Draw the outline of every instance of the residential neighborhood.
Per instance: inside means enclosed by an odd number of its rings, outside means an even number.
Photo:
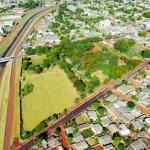
[[[150,0],[0,0],[0,130],[0,150],[150,150]]]
[[[66,144],[62,141],[66,140],[68,148],[69,149],[79,150],[94,149],[114,150],[117,149],[121,150],[125,149],[130,150],[146,150],[150,149],[150,86],[149,88],[150,82],[150,66],[147,66],[140,71],[137,75],[125,81],[120,85],[111,90],[108,95],[94,102],[89,108],[85,110],[80,114],[72,120],[70,120],[64,124],[62,128],[58,131],[59,135],[56,135],[57,128],[52,137],[47,139],[43,139],[39,149],[43,150],[46,149],[63,149]],[[61,136],[60,132],[64,132],[65,136]],[[53,141],[53,147],[52,148],[50,143]]]

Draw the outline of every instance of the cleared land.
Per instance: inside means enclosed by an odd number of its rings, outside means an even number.
[[[33,83],[34,85],[34,91],[30,94],[24,97],[22,101],[22,111],[23,119],[24,123],[23,124],[24,130],[31,130],[40,122],[46,118],[54,114],[55,113],[60,113],[66,108],[67,108],[71,107],[74,103],[75,98],[79,97],[79,96],[76,90],[73,86],[71,81],[70,81],[66,75],[63,70],[59,69],[59,67],[55,67],[46,71],[39,75],[40,74],[27,74],[26,77],[24,84],[27,83]]]
[[[5,71],[3,77],[0,87],[0,150],[4,149],[3,148],[3,144],[5,132],[6,117],[7,115],[7,106],[8,102],[9,90],[10,79],[11,71],[11,63],[8,63]]]

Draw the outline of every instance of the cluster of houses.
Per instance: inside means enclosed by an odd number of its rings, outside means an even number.
[[[125,149],[130,150],[146,150],[150,149],[150,66],[147,66],[141,72],[134,77],[130,78],[127,83],[123,83],[117,87],[114,88],[111,93],[102,99],[99,100],[100,106],[104,108],[105,112],[101,114],[92,106],[85,110],[73,120],[74,124],[64,125],[65,135],[66,133],[66,138],[71,137],[71,142],[69,139],[68,142],[70,145],[70,149],[77,150],[95,149],[99,146],[105,150],[115,150],[117,149],[114,138],[116,135],[121,138],[120,143],[123,144]],[[41,149],[63,149],[62,141],[60,137],[52,137],[47,141],[43,140],[41,145]],[[127,106],[128,101],[126,98],[127,96],[131,98],[131,102],[132,100],[135,104],[135,108],[131,108]],[[126,140],[130,141],[129,144],[125,143]],[[115,94],[114,90],[121,94]],[[137,98],[132,99],[133,96]],[[123,99],[122,95],[125,96]],[[105,103],[107,100],[107,104]]]
[[[48,14],[50,15],[46,16],[46,18],[41,19],[39,24],[37,25],[38,27],[36,29],[36,33],[35,40],[33,42],[33,46],[45,45],[46,44],[50,46],[52,46],[54,44],[58,44],[60,43],[60,39],[58,35],[57,35],[53,32],[52,31],[49,26],[49,21],[53,20],[54,19],[54,15],[52,14]]]
[[[72,28],[69,33],[64,33],[70,36],[70,38],[76,40],[84,37],[99,36],[109,35],[130,38],[132,38],[136,40],[140,43],[148,47],[150,47],[150,39],[148,35],[149,35],[150,25],[150,19],[146,18],[143,16],[143,12],[148,10],[149,9],[149,5],[148,0],[131,1],[127,0],[122,3],[115,2],[114,0],[108,1],[105,0],[100,2],[90,1],[87,3],[83,0],[84,1],[79,1],[73,2],[67,6],[68,12],[66,12],[66,16],[65,19],[67,19],[69,15],[70,16],[71,16],[68,20],[71,23],[75,25],[75,28]],[[145,31],[149,34],[146,36],[139,36],[139,32],[142,32],[140,31]],[[75,15],[77,14],[76,13],[77,9],[81,9],[80,17]],[[95,19],[97,19],[97,21],[91,21]],[[58,20],[53,21],[58,23]],[[101,19],[97,18],[101,17]],[[61,27],[61,22],[60,25]]]
[[[24,8],[20,8],[16,7],[12,9],[12,11],[11,9],[9,13],[5,14],[5,13],[0,16],[0,42],[3,38],[3,37],[7,36],[7,34],[11,32],[13,27],[16,25],[16,20],[21,19],[24,14],[25,14],[26,10]]]

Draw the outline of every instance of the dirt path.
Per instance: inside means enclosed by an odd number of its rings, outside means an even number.
[[[10,146],[12,142],[12,138],[13,122],[14,106],[15,90],[15,82],[16,66],[16,62],[15,60],[12,64],[11,76],[10,85],[10,91],[8,100],[7,113],[6,126],[5,131],[4,144],[4,148],[2,149],[6,150],[10,150]]]
[[[71,148],[69,143],[68,142],[64,131],[64,127],[62,126],[61,125],[61,130],[60,135],[62,138],[63,147],[68,148],[66,149],[70,149]]]

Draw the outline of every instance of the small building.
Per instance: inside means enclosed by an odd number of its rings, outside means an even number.
[[[111,103],[116,101],[118,98],[116,95],[112,94],[108,97],[107,96],[107,101],[110,101]]]
[[[75,8],[77,7],[73,5],[69,5],[68,4],[67,9],[73,12],[75,12],[77,8]]]
[[[80,131],[84,130],[90,127],[90,124],[89,123],[85,123],[77,126]]]
[[[90,119],[94,121],[96,121],[98,118],[96,112],[94,110],[90,110],[87,112],[89,119]]]
[[[76,143],[71,146],[77,150],[84,150],[88,149],[89,146],[88,145],[85,141],[81,141],[81,142]]]
[[[144,128],[144,125],[142,121],[140,120],[134,120],[136,121],[132,121],[132,123],[135,129],[139,131]]]
[[[119,130],[119,126],[118,128],[117,124],[113,123],[114,124],[110,124],[108,127],[109,130],[112,134],[118,132]]]
[[[77,134],[73,135],[73,141],[76,143],[84,140],[84,139],[81,133],[75,133]]]
[[[108,144],[108,145],[103,146],[103,150],[116,150],[116,149],[112,144]]]
[[[150,126],[150,118],[146,118],[144,121],[144,124],[148,126]]]
[[[147,150],[148,149],[144,142],[141,140],[139,139],[137,140],[132,143],[131,142],[130,148],[131,146],[133,150],[142,150],[146,149]]]
[[[71,126],[65,129],[67,134],[72,134],[74,130],[75,129]]]
[[[132,91],[132,88],[124,84],[123,84],[116,89],[119,90],[122,94],[126,94]]]
[[[106,116],[104,116],[100,118],[101,120],[101,124],[105,127],[106,127],[112,123],[112,122],[108,116],[107,114]]]
[[[103,135],[105,136],[98,137],[98,140],[101,145],[105,145],[110,144],[112,143],[112,139],[110,135]]]
[[[52,137],[47,140],[48,142],[48,146],[53,149],[61,145],[61,143],[58,138]]]
[[[41,144],[44,149],[45,147],[45,150],[48,146],[48,142],[47,141],[43,139],[42,142],[42,144]]]
[[[125,136],[125,137],[129,135],[131,132],[125,125],[126,124],[123,124],[119,125],[119,133],[121,136]]]
[[[103,127],[99,124],[91,124],[90,126],[92,130],[94,133],[94,134],[98,134],[102,133],[103,129]]]

